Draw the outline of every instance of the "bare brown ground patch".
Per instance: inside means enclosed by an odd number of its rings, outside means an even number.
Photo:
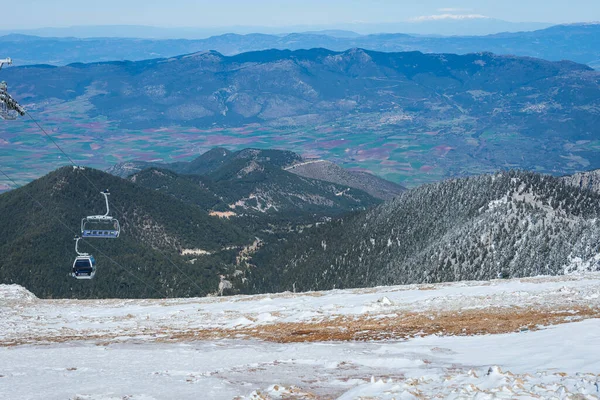
[[[509,333],[527,330],[536,330],[542,327],[600,317],[600,308],[584,307],[579,306],[561,309],[541,308],[491,308],[480,310],[447,311],[419,313],[411,312],[400,314],[394,317],[373,315],[349,316],[337,316],[326,320],[291,323],[278,323],[236,328],[175,330],[167,326],[122,332],[118,335],[106,332],[86,332],[57,336],[30,335],[22,337],[17,340],[7,340],[0,342],[0,346],[12,346],[26,344],[41,344],[60,343],[89,340],[101,345],[118,342],[140,340],[144,342],[182,342],[200,340],[225,339],[256,339],[281,343],[337,341],[401,340],[419,336],[433,335],[460,336]]]
[[[472,335],[508,333],[526,330],[535,330],[541,327],[600,317],[600,309],[585,307],[577,307],[566,310],[515,308],[505,308],[433,313],[407,313],[393,317],[378,318],[374,316],[347,317],[341,316],[318,322],[280,323],[236,329],[186,331],[175,332],[157,340],[176,341],[221,338],[251,338],[281,343],[335,341],[357,341],[399,339],[406,339],[417,336],[434,335]]]

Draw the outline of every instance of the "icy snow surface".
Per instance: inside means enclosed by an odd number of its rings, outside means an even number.
[[[251,337],[203,340],[171,340],[181,330],[257,329],[281,323],[321,321],[340,316],[378,318],[410,312],[424,313],[518,307],[567,309],[572,308],[598,308],[600,304],[600,273],[573,276],[389,287],[309,293],[191,299],[129,300],[41,300],[16,285],[0,285],[0,399],[148,400],[153,399],[394,399],[439,398],[462,399],[521,398],[600,399],[600,319],[592,319],[498,335],[458,336],[432,335],[401,340],[277,343],[257,340]]]

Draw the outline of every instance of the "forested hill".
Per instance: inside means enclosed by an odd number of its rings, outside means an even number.
[[[170,164],[131,162],[120,164],[109,170],[113,173],[121,174],[139,171],[128,177],[133,183],[169,194],[179,199],[199,206],[205,210],[237,218],[251,215],[254,220],[264,220],[274,216],[281,221],[313,221],[313,217],[338,216],[349,211],[362,210],[381,203],[381,201],[360,190],[349,185],[327,182],[325,176],[323,180],[302,177],[287,171],[283,167],[303,160],[300,156],[290,151],[251,149],[246,149],[233,153],[221,148],[216,148],[205,153],[191,162],[182,162]]]
[[[216,290],[220,273],[226,272],[240,248],[256,240],[228,221],[209,216],[207,211],[169,196],[97,170],[82,168],[64,167],[20,188],[0,195],[0,282],[21,284],[41,297],[151,297],[205,295]],[[111,215],[119,219],[123,233],[119,239],[89,239],[81,243],[80,250],[94,254],[98,263],[97,279],[85,282],[77,281],[69,276],[75,253],[73,236],[79,232],[81,218],[88,215],[104,214],[105,209],[104,200],[98,191],[110,188]],[[201,257],[193,264],[179,254],[186,250],[200,250],[214,254]]]
[[[168,170],[146,169],[129,178],[138,185],[154,189],[199,206],[211,212],[223,212],[232,217],[251,216],[255,219],[271,216],[279,216],[282,220],[291,219],[295,216],[301,219],[311,216],[338,216],[348,211],[363,210],[382,202],[362,191],[353,189],[348,186],[329,183],[324,181],[300,177],[268,164],[236,162],[218,170],[208,176],[178,175]]]
[[[221,147],[216,147],[198,156],[193,160],[188,162],[162,163],[157,162],[135,161],[124,162],[115,165],[107,170],[111,174],[125,178],[135,173],[148,168],[153,167],[170,170],[179,174],[196,175],[204,175],[215,174],[219,169],[224,170],[228,169],[228,165],[243,162],[254,162],[263,164],[278,168],[282,168],[303,161],[302,157],[298,154],[290,151],[273,149],[261,149],[249,148],[233,152]]]
[[[576,269],[598,269],[600,257],[600,194],[568,185],[559,178],[527,172],[504,172],[497,174],[446,181],[414,189],[403,194],[394,200],[369,211],[342,219],[332,224],[315,228],[304,237],[276,247],[265,248],[253,258],[257,268],[252,271],[250,291],[311,290],[396,284],[485,279],[500,277],[516,277],[543,274],[559,274]]]
[[[0,283],[19,283],[41,297],[140,297],[205,295],[216,290],[220,273],[232,279],[246,268],[245,257],[259,246],[267,246],[308,226],[353,211],[359,211],[380,204],[380,200],[352,187],[299,176],[286,171],[282,167],[301,160],[294,152],[249,149],[234,153],[215,148],[192,162],[166,166],[186,174],[144,165],[144,169],[124,179],[94,169],[63,167],[19,189],[0,195],[0,220],[4,222],[0,235]],[[98,274],[92,282],[76,281],[68,275],[75,256],[73,236],[79,233],[81,217],[104,214],[104,201],[99,191],[110,188],[111,215],[121,221],[122,233],[118,239],[88,239],[81,243],[80,250],[94,255],[98,261]]]
[[[336,208],[344,212],[349,206],[362,207],[374,204],[374,200],[364,196],[364,193],[353,191],[357,201],[347,202],[350,188],[365,192],[378,199],[388,200],[407,189],[397,184],[368,173],[348,170],[325,160],[305,160],[299,154],[289,151],[273,149],[257,149],[249,148],[233,152],[219,146],[208,151],[189,162],[161,163],[156,162],[134,161],[120,163],[108,169],[107,172],[124,178],[152,167],[163,170],[169,170],[181,175],[201,175],[205,177],[200,185],[209,187],[219,197],[228,199],[232,204],[249,195],[257,197],[257,190],[262,193],[269,192],[279,197],[287,197],[286,204],[279,203],[278,210],[288,212],[290,206],[298,209],[307,208],[295,202],[292,198],[305,199],[304,203],[310,203],[310,197],[322,206],[329,204],[329,208]],[[133,178],[139,183],[147,183],[147,173],[141,176],[136,174]],[[161,183],[153,182],[154,188],[160,188]],[[324,185],[326,181],[333,185]]]

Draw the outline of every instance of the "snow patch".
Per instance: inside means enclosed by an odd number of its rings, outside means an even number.
[[[37,300],[37,297],[32,293],[23,287],[19,285],[15,284],[0,284],[0,300],[11,300],[32,301]]]
[[[199,249],[182,249],[181,251],[181,255],[209,255],[212,253],[210,252],[205,250]]]
[[[567,264],[563,266],[563,270],[564,274],[578,274],[588,272],[597,271],[600,265],[600,254],[595,254],[591,259],[584,260],[580,257],[574,257],[573,255],[569,255]]]
[[[295,386],[285,386],[276,384],[269,386],[265,391],[255,391],[251,393],[247,399],[250,400],[268,400],[285,399],[289,400],[296,399],[307,399],[316,398],[311,394],[303,391],[299,388]]]

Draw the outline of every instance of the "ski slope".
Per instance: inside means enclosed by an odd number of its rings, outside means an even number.
[[[536,398],[600,398],[600,274],[590,273],[570,276],[387,287],[296,294],[292,293],[217,298],[137,300],[41,300],[17,285],[0,285],[0,399],[148,400],[153,399],[295,399]]]

